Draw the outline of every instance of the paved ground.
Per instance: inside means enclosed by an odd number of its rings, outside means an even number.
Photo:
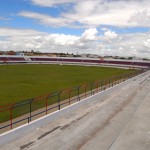
[[[25,137],[22,138],[1,148],[3,150],[22,150],[26,149],[33,150],[93,150],[149,150],[150,148],[150,72],[143,76],[137,79],[132,80],[129,84],[110,94],[105,96],[105,98],[101,99],[97,102],[91,102],[91,104],[85,106],[75,111],[68,115],[63,117],[44,127],[38,129]]]

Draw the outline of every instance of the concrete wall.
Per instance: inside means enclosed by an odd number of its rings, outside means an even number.
[[[92,101],[98,101],[102,100],[103,97],[109,93],[109,94],[118,89],[126,84],[128,84],[130,81],[131,80],[135,79],[136,77],[133,78],[119,84],[115,85],[115,86],[98,93],[85,99],[73,104],[62,109],[47,115],[43,117],[29,123],[30,124],[25,124],[10,131],[4,133],[0,135],[0,147],[11,142],[16,140],[26,135],[32,131],[36,129],[41,127],[42,126],[46,125],[51,122],[75,110],[76,110],[82,106],[83,106],[91,102]],[[142,74],[138,76],[143,76],[143,74]]]

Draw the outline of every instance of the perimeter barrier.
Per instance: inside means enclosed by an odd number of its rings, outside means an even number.
[[[3,132],[9,130],[26,123],[29,123],[34,120],[45,115],[49,114],[53,112],[61,109],[65,107],[97,93],[111,87],[124,81],[128,79],[136,76],[144,72],[144,70],[138,70],[131,73],[128,73],[115,76],[102,80],[100,80],[72,88],[56,92],[39,97],[30,99],[16,103],[5,106],[0,106],[0,128],[1,132]]]

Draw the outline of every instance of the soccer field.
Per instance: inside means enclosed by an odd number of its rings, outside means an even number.
[[[81,85],[85,83],[92,82],[92,81],[104,79],[109,77],[115,75],[123,74],[128,72],[132,72],[133,70],[120,69],[104,67],[83,66],[57,65],[51,65],[41,64],[43,65],[35,64],[30,65],[25,64],[27,65],[1,65],[0,68],[0,106],[8,104],[22,101],[27,99],[36,97],[47,93],[51,93],[66,88],[70,88],[72,87]]]

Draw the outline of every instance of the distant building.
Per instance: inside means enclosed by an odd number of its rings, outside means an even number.
[[[16,55],[16,52],[12,51],[9,51],[8,50],[7,55]]]
[[[85,58],[99,58],[99,55],[93,54],[82,54],[81,56]]]
[[[24,56],[24,53],[22,52],[16,52],[16,55],[20,56]]]

